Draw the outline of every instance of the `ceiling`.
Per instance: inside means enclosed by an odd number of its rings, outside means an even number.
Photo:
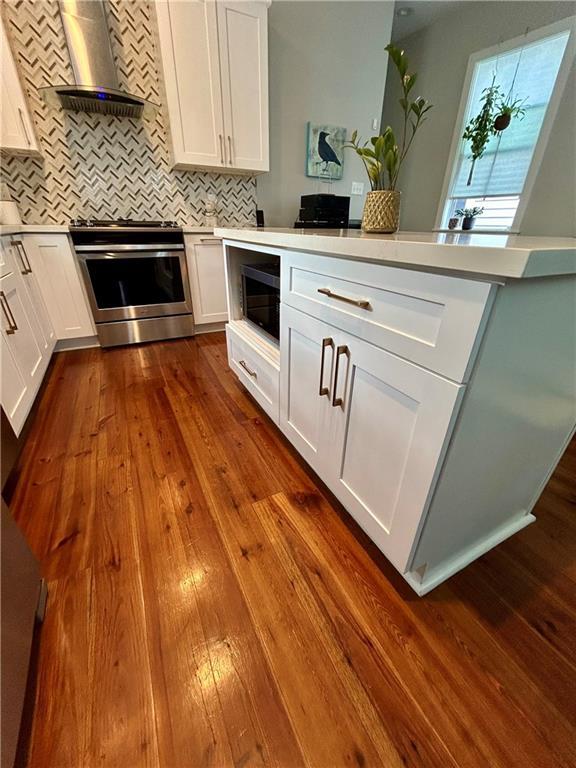
[[[399,40],[431,24],[444,14],[454,10],[458,7],[463,5],[466,0],[397,0],[395,4],[395,12],[392,33],[392,40]],[[412,14],[405,16],[399,15],[398,11],[402,9],[412,9]]]

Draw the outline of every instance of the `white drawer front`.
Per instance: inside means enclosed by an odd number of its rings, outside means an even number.
[[[338,328],[458,382],[466,381],[472,351],[490,294],[491,285],[487,283],[305,253],[286,253],[282,259],[282,301]]]
[[[279,368],[269,360],[245,338],[236,331],[233,324],[227,324],[226,330],[228,353],[228,361],[230,366],[250,393],[275,423],[279,423]]]

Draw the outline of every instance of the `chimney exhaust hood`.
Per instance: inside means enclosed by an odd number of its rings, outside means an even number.
[[[79,112],[88,112],[138,118],[154,111],[159,106],[142,98],[120,90],[110,42],[110,37],[103,0],[60,0],[59,5],[70,57],[75,83],[56,85],[38,89],[48,104]]]

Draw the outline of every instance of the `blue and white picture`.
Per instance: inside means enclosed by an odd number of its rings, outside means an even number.
[[[346,128],[336,126],[315,124],[308,121],[306,176],[336,180],[342,179],[344,158],[344,144],[346,140]]]

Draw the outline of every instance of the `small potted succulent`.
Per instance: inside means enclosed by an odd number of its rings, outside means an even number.
[[[403,127],[400,141],[398,141],[392,128],[388,125],[381,135],[372,137],[369,142],[361,143],[356,129],[353,133],[351,139],[345,146],[354,150],[363,161],[369,180],[371,188],[367,195],[362,218],[362,229],[367,232],[390,233],[397,231],[399,224],[400,202],[400,193],[396,188],[401,167],[419,129],[425,120],[425,115],[433,107],[425,98],[417,97],[414,101],[409,96],[417,78],[417,73],[408,74],[408,61],[403,51],[389,43],[385,49],[388,53],[400,77],[402,90],[402,96],[399,101],[403,114]]]
[[[472,208],[461,208],[457,209],[455,213],[459,216],[463,217],[462,226],[462,230],[471,230],[474,225],[475,218],[483,213],[484,209],[485,208],[476,206]]]

